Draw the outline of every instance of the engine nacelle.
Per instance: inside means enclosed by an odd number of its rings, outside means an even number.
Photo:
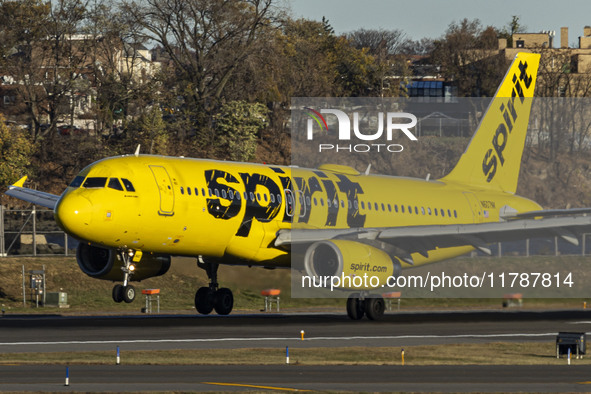
[[[79,243],[76,254],[78,264],[81,270],[89,276],[94,278],[115,281],[122,281],[124,276],[122,269],[123,263],[120,259],[115,250],[89,245],[85,243]],[[152,255],[145,252],[139,262],[134,263],[136,268],[130,278],[131,281],[140,281],[148,278],[162,275],[166,273],[170,267],[171,260],[170,256],[162,255]]]
[[[331,286],[331,280],[333,285],[338,282],[337,287],[343,289],[368,290],[387,284],[388,277],[400,275],[401,265],[398,260],[394,260],[385,252],[373,246],[349,240],[328,240],[314,243],[307,249],[304,259],[305,270],[308,275],[324,282],[328,281],[328,286]],[[339,281],[331,279],[337,276]]]

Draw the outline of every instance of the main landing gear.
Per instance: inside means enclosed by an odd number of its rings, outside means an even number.
[[[215,309],[216,313],[220,315],[227,315],[232,311],[233,305],[233,295],[230,289],[226,288],[219,288],[217,281],[217,272],[219,265],[218,263],[205,262],[202,258],[198,258],[197,263],[198,267],[204,269],[208,276],[210,283],[208,287],[202,287],[197,290],[195,297],[195,306],[197,311],[201,314],[209,314]]]
[[[347,315],[353,320],[360,320],[365,315],[371,320],[380,320],[384,314],[385,308],[385,303],[383,298],[379,296],[364,296],[363,294],[355,293],[350,295],[347,301]]]
[[[135,267],[132,263],[132,260],[135,253],[131,250],[127,251],[120,251],[118,252],[122,262],[125,265],[121,268],[124,274],[123,285],[118,284],[113,287],[112,295],[113,299],[116,303],[120,303],[123,301],[130,303],[134,301],[136,294],[135,287],[129,284],[130,277],[135,269]]]

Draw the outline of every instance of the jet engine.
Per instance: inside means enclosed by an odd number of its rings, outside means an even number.
[[[91,245],[84,243],[79,243],[76,254],[78,264],[81,270],[89,276],[94,278],[115,281],[121,281],[125,278],[122,269],[123,263],[114,249],[109,249]],[[162,275],[166,273],[170,267],[171,260],[170,256],[164,255],[154,255],[145,253],[139,262],[134,263],[135,269],[130,278],[133,281],[140,281],[148,278]]]
[[[304,259],[305,270],[308,275],[324,282],[328,281],[328,286],[337,282],[337,287],[343,289],[366,290],[386,285],[388,277],[400,275],[401,265],[398,260],[393,260],[386,252],[373,246],[355,241],[343,240],[327,240],[314,243],[307,249]],[[333,279],[338,277],[340,280]]]

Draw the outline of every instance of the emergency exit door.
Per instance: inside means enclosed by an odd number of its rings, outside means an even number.
[[[162,166],[154,165],[149,165],[152,172],[158,187],[160,197],[159,214],[165,216],[170,216],[174,215],[174,189],[172,184],[171,179],[166,169]]]

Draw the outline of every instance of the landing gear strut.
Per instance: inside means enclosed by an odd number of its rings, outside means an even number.
[[[113,299],[116,303],[120,303],[123,301],[130,303],[134,301],[136,295],[136,291],[133,285],[129,285],[130,276],[131,276],[135,268],[132,263],[133,256],[135,254],[133,250],[127,251],[120,251],[118,252],[122,262],[125,265],[121,268],[124,274],[123,285],[118,284],[113,287],[112,295]]]
[[[217,281],[217,272],[219,264],[210,262],[206,262],[200,257],[197,262],[198,267],[205,270],[209,278],[210,282],[208,287],[202,287],[197,290],[195,297],[195,306],[197,311],[201,314],[208,314],[215,310],[220,315],[227,315],[232,311],[233,305],[233,296],[231,290],[227,288],[219,288]]]
[[[371,320],[378,320],[382,318],[385,310],[385,303],[382,297],[378,296],[364,296],[354,292],[347,300],[347,315],[353,320],[360,320],[364,314]]]

